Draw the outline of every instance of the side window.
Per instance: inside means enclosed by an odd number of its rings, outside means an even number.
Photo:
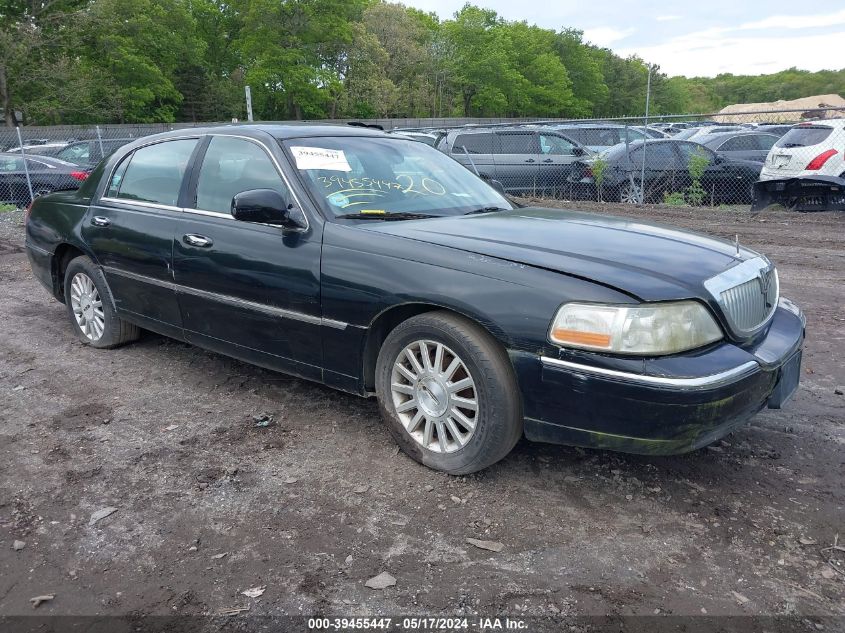
[[[123,174],[116,197],[122,199],[147,202],[173,206],[177,205],[182,182],[192,153],[197,143],[197,139],[186,139],[182,140],[167,141],[140,148],[133,153]]]
[[[559,136],[540,134],[539,137],[541,153],[555,155],[574,155],[574,144],[564,138]]]
[[[130,154],[124,158],[114,171],[112,175],[111,180],[104,194],[104,197],[116,198],[120,189],[120,185],[123,179],[123,177],[130,162],[132,154]]]
[[[22,159],[11,157],[2,157],[0,160],[0,171],[5,172],[18,171],[22,171],[24,166]]]
[[[485,133],[479,134],[468,134],[458,135],[455,139],[452,145],[452,153],[460,155],[465,154],[464,147],[469,154],[493,154],[493,149],[492,134]]]
[[[659,170],[673,169],[677,167],[677,158],[670,144],[666,143],[646,143],[645,152],[646,164],[651,168]],[[631,152],[631,161],[636,165],[641,165],[643,158],[643,147],[641,146]]]
[[[80,143],[78,144],[71,145],[61,150],[57,155],[58,158],[71,162],[88,160],[90,153],[89,143]]]
[[[755,137],[747,135],[742,135],[730,139],[724,142],[720,147],[720,151],[746,151],[759,149]]]
[[[498,133],[499,148],[496,153],[505,154],[539,154],[539,149],[537,139],[537,135],[532,132],[524,133]]]
[[[710,150],[699,144],[690,142],[677,143],[677,148],[681,155],[683,169],[687,169],[689,166],[689,161],[692,156],[696,155],[706,157],[711,164],[714,162],[714,153]],[[668,147],[670,144],[663,144]]]
[[[203,210],[229,214],[233,197],[240,192],[255,189],[273,189],[287,196],[287,188],[271,160],[263,149],[255,143],[242,139],[224,136],[214,136],[211,141],[206,152],[199,175],[197,190],[196,208]]]
[[[770,135],[759,135],[754,137],[756,141],[757,145],[757,149],[769,151],[772,148],[774,144],[779,138],[778,136]]]

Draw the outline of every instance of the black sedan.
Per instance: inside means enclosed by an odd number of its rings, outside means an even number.
[[[76,189],[88,177],[88,172],[77,165],[54,158],[44,156],[24,157],[19,153],[0,153],[0,202],[24,206],[30,203],[30,192],[27,180],[27,171],[30,179],[34,196],[59,190]]]
[[[632,143],[628,145],[620,144],[609,149],[598,158],[582,160],[574,165],[569,180],[574,195],[582,198],[597,199],[596,172],[600,170],[601,200],[627,203],[662,202],[670,195],[687,196],[696,204],[750,203],[753,185],[758,180],[761,166],[758,162],[729,158],[697,143],[667,139]],[[696,159],[706,164],[696,184],[694,179]],[[695,195],[688,194],[695,184]],[[598,160],[601,170],[596,166]]]
[[[132,142],[103,162],[79,190],[37,198],[26,220],[26,249],[36,278],[66,307],[70,324],[81,342],[106,349],[135,340],[142,328],[362,396],[376,396],[387,427],[404,451],[423,464],[454,474],[474,472],[503,458],[520,438],[654,454],[679,453],[706,445],[748,420],[763,407],[780,408],[798,386],[805,323],[799,308],[780,296],[776,268],[765,256],[731,243],[660,226],[570,211],[515,207],[493,187],[430,146],[373,130],[336,127],[259,125],[174,131]]]

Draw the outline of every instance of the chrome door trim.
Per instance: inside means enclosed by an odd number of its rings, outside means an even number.
[[[295,320],[340,330],[344,330],[350,327],[357,327],[344,322],[281,308],[217,293],[201,290],[139,274],[104,265],[103,270],[108,273],[169,289],[176,293],[189,294],[236,307],[262,312],[279,318]]]
[[[107,197],[104,196],[99,199],[100,202],[107,202],[121,204],[125,204],[160,210],[172,211],[177,212],[181,212],[183,209],[179,207],[157,203],[127,199]]]
[[[541,360],[543,364],[566,369],[576,373],[589,374],[612,378],[624,381],[673,389],[683,389],[710,388],[736,381],[753,373],[760,367],[756,361],[749,361],[725,371],[705,376],[686,378],[680,378],[646,375],[603,368],[542,356]]]

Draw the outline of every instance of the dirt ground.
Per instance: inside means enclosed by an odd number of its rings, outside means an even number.
[[[804,373],[799,391],[784,411],[767,411],[717,445],[680,457],[644,457],[521,442],[507,459],[481,473],[459,479],[432,472],[400,454],[379,419],[375,403],[254,367],[152,334],[122,349],[98,352],[73,338],[64,307],[50,298],[31,275],[24,251],[22,213],[0,213],[0,538],[0,614],[77,615],[218,614],[232,608],[250,608],[229,618],[233,624],[257,615],[483,614],[494,615],[792,615],[810,630],[841,630],[822,618],[845,616],[845,550],[830,549],[839,534],[845,538],[845,214],[768,212],[756,216],[734,209],[641,208],[579,203],[577,207],[668,223],[731,239],[768,254],[779,265],[782,293],[803,306],[808,318]],[[373,591],[364,582],[385,570],[396,578],[396,586]],[[476,549],[467,537],[502,542],[500,552]],[[43,593],[56,596],[33,611],[30,599]],[[116,511],[92,525],[91,516],[106,507]],[[240,593],[253,587],[267,587],[258,599]],[[273,417],[269,426],[256,425],[262,413]]]

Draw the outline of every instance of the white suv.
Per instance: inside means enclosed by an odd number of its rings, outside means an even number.
[[[845,119],[831,119],[796,125],[785,134],[772,148],[769,152],[760,175],[760,180],[768,180],[819,175],[845,177]]]

